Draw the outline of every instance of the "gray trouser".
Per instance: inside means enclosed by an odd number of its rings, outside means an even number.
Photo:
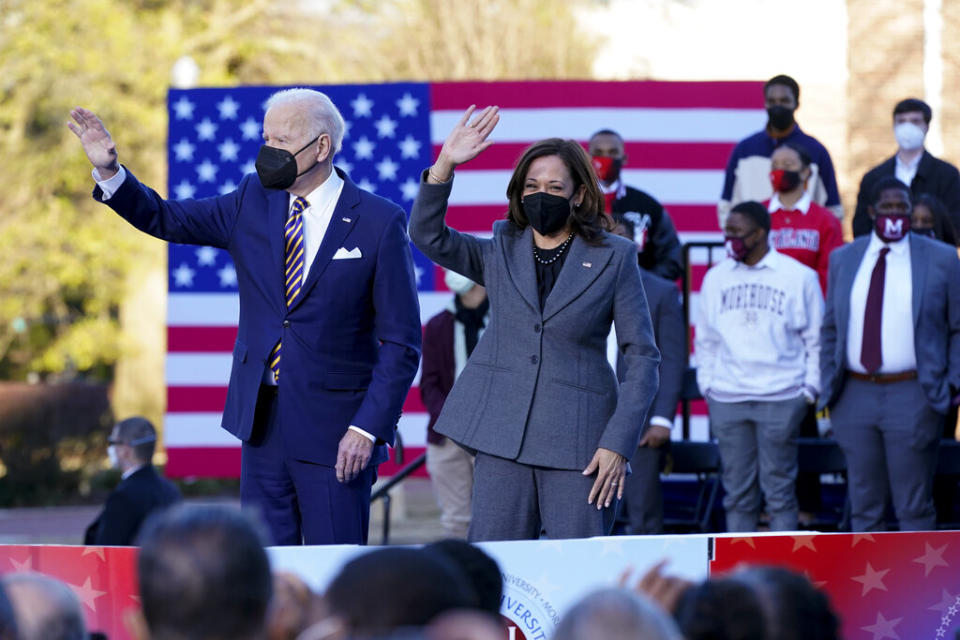
[[[845,455],[848,469],[848,491],[851,509],[851,522],[853,531],[885,530],[884,515],[888,497],[892,495],[894,509],[902,532],[936,529],[936,515],[932,494],[933,481],[943,420],[943,416],[930,407],[925,393],[917,380],[881,384],[849,378],[831,411],[831,421],[837,441]]]
[[[633,473],[626,478],[623,501],[626,508],[631,534],[635,535],[646,534],[659,534],[663,532],[663,499],[660,474],[666,453],[670,447],[669,442],[658,448],[639,447],[630,462]]]
[[[807,410],[806,399],[801,397],[779,401],[752,401],[729,403],[708,400],[709,415],[711,429],[717,440],[722,462],[722,481],[725,492],[724,503],[728,531],[735,532],[755,531],[763,502],[770,516],[770,529],[774,531],[797,530],[798,510],[795,489],[798,466],[798,452],[797,441],[799,426]]]

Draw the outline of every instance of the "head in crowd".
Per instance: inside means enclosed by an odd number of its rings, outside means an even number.
[[[123,420],[115,425],[108,439],[108,452],[112,465],[123,471],[150,463],[154,454],[157,438],[156,430],[149,420],[141,416],[136,416]]]
[[[767,636],[764,612],[760,601],[752,588],[740,582],[727,578],[711,578],[690,589],[682,596],[675,613],[675,617],[686,640],[762,640],[779,636]]]
[[[306,583],[298,576],[289,572],[283,571],[274,573],[273,582],[273,594],[267,616],[267,640],[295,640],[303,630],[310,626],[318,606],[317,598]]]
[[[551,138],[535,143],[526,149],[517,164],[507,187],[509,206],[507,219],[521,229],[531,226],[542,235],[550,236],[559,233],[566,227],[587,242],[598,243],[602,238],[602,232],[608,225],[604,212],[604,201],[588,156],[577,141]]]
[[[827,596],[812,585],[808,579],[797,573],[778,567],[752,567],[737,572],[732,578],[752,588],[765,612],[768,623],[768,637],[784,640],[837,640],[840,636],[840,624]]]
[[[0,636],[1,637],[15,637],[21,640],[86,640],[87,634],[83,611],[79,599],[67,585],[56,579],[37,573],[13,573],[3,578],[2,585],[12,606],[19,636]]]
[[[894,135],[900,149],[904,151],[911,151],[921,149],[932,118],[932,111],[929,105],[923,101],[915,98],[908,98],[897,103],[893,111],[893,117]]]
[[[725,243],[729,255],[735,260],[752,265],[761,259],[766,253],[768,249],[768,236],[770,229],[770,217],[766,207],[756,201],[747,201],[736,205],[731,210],[724,228]]]
[[[141,637],[157,640],[244,640],[261,637],[265,628],[267,608],[272,596],[272,578],[264,544],[265,538],[258,525],[238,510],[226,507],[179,505],[148,519],[140,538],[141,549],[138,560],[139,586],[144,624]]]
[[[774,131],[785,132],[792,128],[795,122],[794,114],[799,104],[800,89],[798,84],[792,77],[782,74],[773,77],[765,83],[764,88],[765,109],[768,115],[768,127]]]
[[[7,595],[6,590],[1,581],[0,583],[0,640],[18,640],[19,636],[17,630],[16,619],[12,603]]]
[[[911,230],[917,233],[949,244],[953,246],[957,246],[957,235],[946,207],[940,199],[930,193],[923,193],[916,197],[913,206],[913,211],[911,215]]]
[[[340,621],[350,637],[369,637],[383,635],[402,627],[425,625],[438,615],[448,610],[473,607],[474,600],[473,591],[467,579],[459,569],[445,557],[419,549],[403,548],[383,548],[364,553],[347,563],[329,585],[324,597],[328,615]]]
[[[612,215],[613,222],[611,232],[615,234],[630,240],[634,240],[635,228],[634,222],[621,213],[614,212]]]
[[[476,595],[476,608],[495,615],[499,615],[501,598],[503,594],[503,578],[498,563],[480,548],[465,541],[457,539],[446,539],[428,545],[423,548],[428,552],[438,554],[451,562],[461,570],[471,584]]]
[[[771,156],[771,168],[770,179],[774,192],[785,194],[798,192],[802,193],[811,175],[811,159],[808,153],[801,147],[792,143],[784,142],[778,146]]]
[[[907,237],[910,230],[912,211],[911,193],[909,187],[894,177],[888,176],[879,180],[875,186],[872,200],[873,204],[869,207],[868,211],[874,222],[874,231],[881,240],[887,243],[899,241]]]
[[[593,134],[589,141],[588,150],[597,178],[606,185],[610,185],[619,180],[621,170],[627,160],[623,138],[616,132],[609,129],[603,129]]]
[[[570,608],[562,618],[552,640],[681,640],[682,636],[673,620],[661,609],[645,597],[624,589],[609,588],[596,591],[586,596]]]

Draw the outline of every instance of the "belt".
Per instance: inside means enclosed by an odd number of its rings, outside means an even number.
[[[912,380],[917,379],[917,371],[913,370],[895,373],[885,374],[876,373],[874,374],[866,374],[848,370],[848,374],[851,378],[880,384],[887,384]]]

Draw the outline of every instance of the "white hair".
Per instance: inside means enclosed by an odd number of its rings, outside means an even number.
[[[304,105],[307,122],[311,132],[319,134],[326,133],[330,136],[332,143],[332,149],[331,158],[341,150],[345,129],[345,123],[341,113],[326,94],[312,89],[304,88],[292,88],[278,91],[271,95],[265,103],[266,111],[277,105],[295,103]]]

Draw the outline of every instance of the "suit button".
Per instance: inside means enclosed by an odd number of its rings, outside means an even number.
[[[290,323],[289,320],[284,320],[282,325],[284,328],[288,328],[290,327]]]
[[[538,356],[534,355],[530,357],[530,362],[535,365],[537,364],[539,360]]]
[[[539,323],[534,325],[534,330],[537,334],[538,333],[541,331],[541,326]]]

